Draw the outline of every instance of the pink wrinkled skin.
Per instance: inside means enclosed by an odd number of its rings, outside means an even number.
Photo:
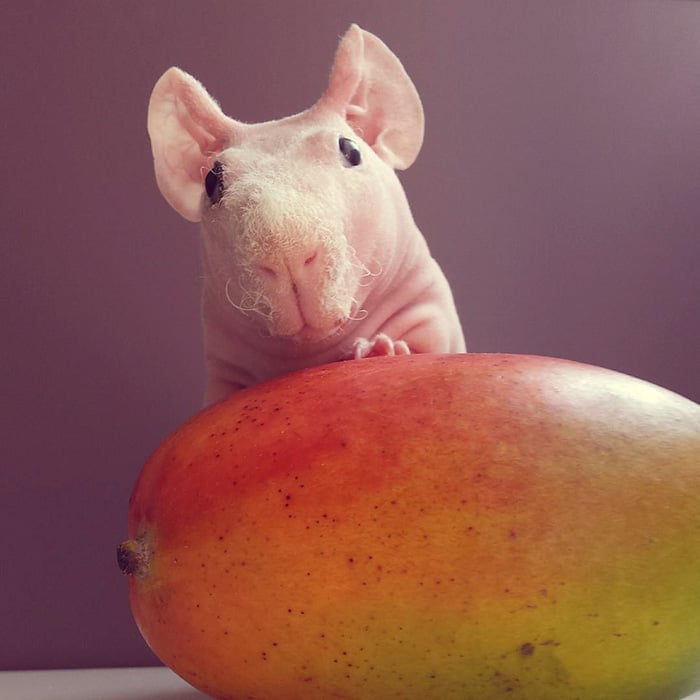
[[[208,381],[204,399],[205,406],[222,399],[237,390],[287,372],[336,360],[388,354],[466,351],[462,330],[448,283],[413,220],[405,194],[394,171],[410,167],[419,152],[423,137],[423,111],[417,91],[396,56],[376,37],[353,24],[339,45],[326,91],[315,105],[298,115],[258,124],[246,124],[227,117],[198,81],[178,68],[170,68],[156,83],[150,101],[148,119],[157,182],[165,199],[185,218],[201,224],[203,281],[202,313]],[[212,203],[205,190],[205,178],[216,162],[221,164],[223,187],[221,199]],[[361,163],[354,165],[339,150],[340,137],[350,138],[360,151]]]

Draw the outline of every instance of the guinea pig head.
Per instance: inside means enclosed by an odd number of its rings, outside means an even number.
[[[220,299],[233,314],[245,314],[247,321],[261,321],[269,334],[308,341],[321,340],[338,332],[349,321],[363,317],[363,303],[377,280],[388,271],[411,221],[408,205],[394,170],[409,167],[423,143],[423,112],[417,92],[397,58],[378,38],[353,25],[340,43],[326,91],[313,107],[292,117],[258,124],[245,124],[225,116],[206,90],[192,77],[177,68],[168,69],[155,86],[149,109],[149,124],[157,182],[165,199],[187,219],[201,222],[205,292]]]

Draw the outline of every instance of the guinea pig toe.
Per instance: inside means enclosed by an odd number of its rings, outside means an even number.
[[[411,354],[410,348],[406,342],[407,341],[399,340],[394,342],[394,355],[407,355]]]
[[[393,340],[387,335],[383,333],[379,333],[373,338],[371,342],[370,356],[390,356],[395,354],[395,345]]]
[[[359,337],[354,340],[353,345],[352,351],[352,355],[354,359],[362,359],[368,356],[371,348],[371,343],[367,338]]]

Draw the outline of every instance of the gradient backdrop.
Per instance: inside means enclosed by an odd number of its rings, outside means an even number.
[[[0,10],[2,251],[0,255],[2,404],[0,447],[0,669],[135,665],[154,663],[130,617],[125,582],[116,568],[114,547],[125,535],[127,498],[142,464],[164,435],[199,408],[204,379],[198,312],[198,230],[169,209],[156,188],[145,126],[147,100],[154,82],[167,67],[176,63],[201,79],[230,115],[249,122],[284,116],[311,106],[324,88],[338,38],[353,20],[383,38],[402,60],[423,98],[427,119],[426,144],[416,164],[402,176],[416,219],[452,284],[471,350],[545,354],[593,363],[642,377],[700,401],[700,2],[514,0],[509,1],[307,0],[52,2],[5,0]]]

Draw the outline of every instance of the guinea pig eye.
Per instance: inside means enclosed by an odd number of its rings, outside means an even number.
[[[339,147],[340,151],[350,166],[356,166],[360,164],[362,160],[361,153],[356,143],[350,139],[345,137],[339,137]]]
[[[216,161],[213,168],[207,173],[205,180],[205,186],[206,192],[212,204],[216,204],[222,197],[224,188],[223,179],[223,166],[221,162]]]

